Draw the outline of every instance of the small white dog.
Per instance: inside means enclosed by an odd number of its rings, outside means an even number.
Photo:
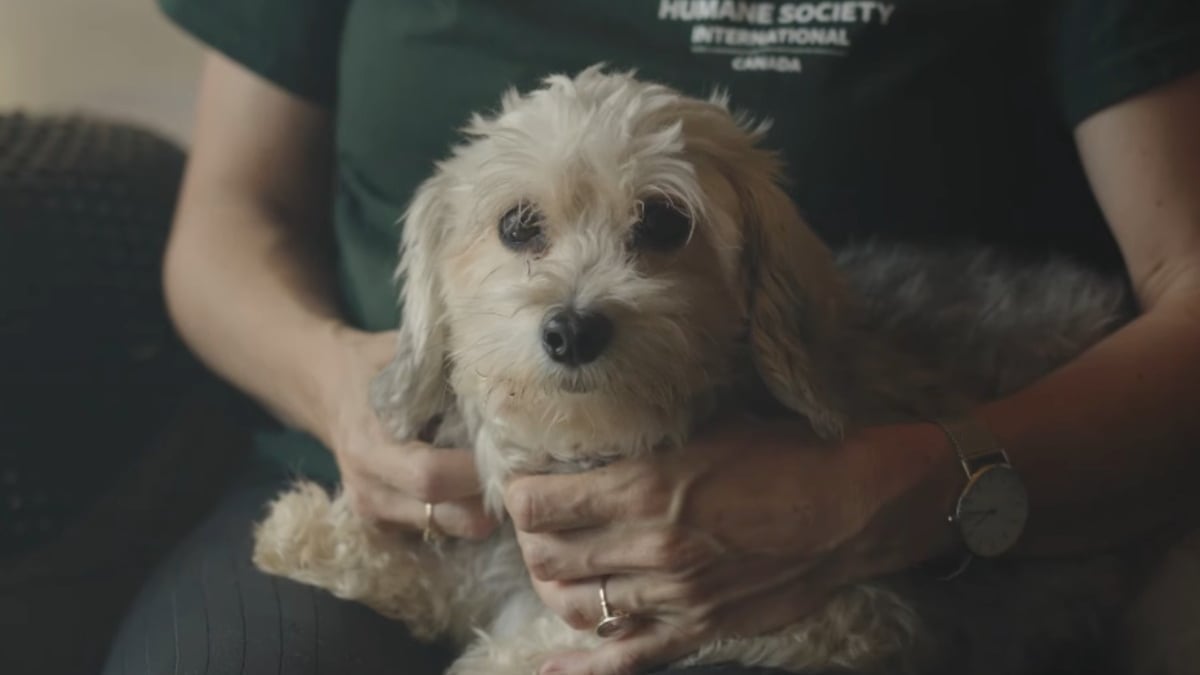
[[[474,449],[488,507],[500,516],[502,485],[513,472],[572,472],[619,458],[678,448],[709,413],[764,390],[827,439],[859,425],[945,413],[1017,389],[1092,344],[1125,319],[1123,288],[1061,263],[1018,269],[989,256],[868,245],[834,256],[807,226],[780,185],[781,164],[758,145],[766,129],[731,114],[723,97],[700,101],[661,85],[592,67],[573,78],[556,75],[531,94],[508,93],[495,116],[476,116],[466,129],[467,138],[420,188],[405,217],[401,258],[403,312],[397,358],[377,382],[376,407],[396,438],[412,439],[438,419],[436,444]],[[280,497],[258,529],[255,562],[262,570],[318,586],[404,621],[419,638],[448,637],[465,650],[452,673],[529,675],[549,652],[597,645],[595,634],[573,630],[544,608],[533,591],[510,528],[481,543],[453,541],[436,546],[378,531],[355,515],[344,498],[305,482]],[[965,629],[974,657],[951,664],[955,673],[1022,673],[1046,653],[1059,658],[1115,604],[1109,560],[976,569],[953,582],[924,581],[915,575],[845,589],[814,617],[771,635],[715,641],[681,663],[736,662],[794,670],[842,668],[857,672],[915,673],[952,654],[953,629]]]

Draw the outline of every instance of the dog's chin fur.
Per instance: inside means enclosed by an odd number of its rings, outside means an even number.
[[[623,399],[608,392],[573,393],[549,390],[527,391],[515,397],[502,392],[484,399],[482,415],[489,418],[493,434],[522,457],[512,465],[515,470],[525,473],[554,471],[556,464],[585,464],[621,455],[627,456],[643,454],[665,444],[676,444],[685,438],[690,422],[690,409],[682,398],[672,405],[631,398]]]
[[[612,348],[617,352],[579,370],[564,369],[544,358],[534,359],[536,366],[524,370],[511,366],[497,366],[496,375],[484,377],[475,369],[455,368],[450,379],[462,405],[462,412],[483,438],[476,437],[474,446],[488,509],[500,515],[502,488],[508,477],[518,473],[564,473],[594,468],[618,458],[635,457],[684,443],[696,421],[707,416],[716,404],[717,382],[712,381],[714,370],[683,370],[668,355],[640,366],[634,359],[622,359],[618,343]],[[633,375],[656,373],[649,381]]]
[[[555,76],[531,94],[508,93],[496,113],[472,119],[466,138],[419,189],[405,215],[399,275],[405,280],[396,359],[377,381],[372,398],[388,430],[400,439],[416,438],[439,419],[435,444],[474,448],[488,508],[500,514],[502,486],[513,473],[575,471],[683,444],[698,423],[720,409],[769,407],[809,422],[815,434],[828,439],[873,421],[940,414],[1015,390],[1084,350],[1125,319],[1121,287],[1056,261],[1036,268],[1011,266],[986,253],[930,253],[903,247],[868,246],[833,254],[813,234],[781,188],[781,167],[773,155],[757,147],[767,128],[730,113],[721,95],[704,102],[636,77],[590,68],[573,78]],[[256,533],[255,563],[266,571],[313,584],[407,622],[420,637],[449,636],[468,649],[453,672],[528,674],[551,651],[595,646],[597,638],[568,628],[538,603],[509,528],[482,544],[452,542],[438,548],[378,533],[349,510],[344,499],[304,484],[280,497]],[[816,615],[770,635],[713,642],[682,662],[730,661],[789,669],[835,668],[906,673],[928,668],[931,659],[951,659],[951,636],[993,646],[978,660],[952,660],[950,673],[1027,673],[1039,653],[1059,654],[1081,635],[1091,636],[1098,614],[1111,611],[1108,567],[1090,561],[1003,572],[978,564],[970,583],[929,585],[917,577],[848,588]],[[564,308],[604,313],[616,326],[611,343],[595,361],[572,370],[550,360],[540,344],[540,326],[547,313]],[[638,249],[631,232],[649,200],[665,200],[690,218],[688,238],[673,250]],[[502,243],[497,223],[517,206],[538,211],[539,239],[523,249]]]

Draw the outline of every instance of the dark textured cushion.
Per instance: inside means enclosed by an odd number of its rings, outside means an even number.
[[[167,320],[161,292],[160,261],[184,164],[184,153],[177,145],[147,130],[93,118],[0,114],[0,557],[11,556],[52,538],[94,502],[112,480],[135,460],[197,370]]]

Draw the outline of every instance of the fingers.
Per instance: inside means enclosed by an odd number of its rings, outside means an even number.
[[[588,478],[580,474],[523,476],[512,480],[505,490],[505,505],[518,529],[527,532],[550,532],[592,527],[608,521],[613,515],[609,510],[610,502],[596,499],[598,491],[594,485],[588,485]]]
[[[649,576],[614,576],[605,578],[605,592],[611,611],[634,615],[659,618],[680,612],[676,586],[668,580]],[[580,630],[592,630],[604,617],[599,593],[601,578],[567,583],[534,581],[535,589],[546,606],[573,628]]]
[[[637,527],[610,527],[575,530],[559,533],[534,533],[518,532],[518,538],[528,570],[535,579],[546,581],[567,581],[619,574],[650,572],[688,574],[716,559],[723,550],[717,543],[701,534],[668,524],[645,524]]]
[[[344,374],[332,419],[332,432],[327,440],[336,457],[347,495],[356,513],[383,526],[398,526],[417,531],[426,529],[426,504],[434,504],[433,525],[440,533],[458,537],[480,538],[493,531],[497,523],[486,515],[480,500],[481,490],[473,454],[461,449],[437,448],[418,440],[394,440],[385,430],[375,410],[368,402],[369,379],[395,357],[397,332],[369,333],[351,331]]]
[[[364,468],[377,480],[421,502],[437,503],[471,497],[479,494],[481,489],[473,455],[468,450],[437,448],[418,441],[412,441],[401,444],[388,443],[374,446]]]
[[[679,613],[656,613],[651,609],[625,609],[618,598],[629,591],[613,584],[618,578],[612,578],[607,587],[608,597],[615,611],[627,611],[646,617],[633,634],[623,638],[608,640],[592,651],[575,651],[556,654],[547,659],[539,670],[539,675],[632,675],[666,665],[715,640],[762,635],[800,621],[817,611],[829,599],[829,587],[814,578],[816,589],[804,584],[793,584],[785,589],[774,588],[747,596],[729,604]],[[595,624],[581,622],[578,628],[591,630]]]
[[[548,660],[539,671],[540,675],[634,675],[667,665],[697,650],[705,644],[724,638],[757,636],[776,630],[800,620],[817,609],[823,600],[798,591],[781,595],[757,596],[735,606],[727,616],[716,615],[702,619],[665,619],[647,622],[640,631],[624,639],[608,641],[592,651],[555,655]]]
[[[673,492],[660,473],[650,470],[640,460],[626,460],[581,474],[542,475],[518,477],[509,482],[505,491],[505,504],[518,530],[534,533],[559,532],[598,526],[616,520],[670,513]]]
[[[344,385],[341,404],[333,418],[331,444],[343,472],[369,476],[422,502],[439,502],[466,498],[478,494],[480,490],[473,455],[465,450],[436,448],[418,440],[393,440],[385,430],[375,410],[367,403],[368,379],[395,354],[396,331],[380,333],[356,333],[352,359],[346,369],[352,373]]]
[[[399,526],[409,530],[422,531],[428,525],[437,532],[449,536],[476,540],[485,538],[495,530],[497,524],[486,512],[479,496],[433,503],[431,518],[427,524],[426,502],[411,497],[371,479],[365,479],[347,483],[347,491],[352,507],[359,515],[385,526]]]
[[[398,442],[387,439],[373,414],[356,419],[357,423],[343,425],[352,431],[338,446],[339,465],[345,473],[368,477],[425,502],[438,502],[464,498],[478,494],[480,487],[472,453],[462,449],[438,448],[417,440]]]
[[[611,610],[658,621],[670,621],[700,630],[719,620],[722,627],[732,615],[734,631],[745,631],[750,620],[757,620],[757,615],[742,617],[729,608],[756,607],[786,599],[779,611],[794,611],[812,597],[819,597],[836,582],[823,568],[782,564],[777,560],[762,558],[717,565],[690,574],[678,575],[659,573],[617,575],[570,582],[534,581],[534,587],[546,606],[572,627],[581,630],[592,630],[604,617],[599,595],[601,578],[605,580],[606,596]]]
[[[373,420],[357,428],[359,432],[349,438],[344,451],[338,455],[344,485],[356,513],[381,525],[400,525],[409,530],[424,530],[426,526],[426,504],[434,504],[434,524],[440,533],[456,537],[476,539],[486,537],[498,524],[485,513],[481,501],[481,490],[472,453],[465,450],[435,447],[419,441],[398,443],[386,440]]]

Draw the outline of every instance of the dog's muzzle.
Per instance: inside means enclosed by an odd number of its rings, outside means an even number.
[[[601,313],[578,312],[572,309],[550,311],[542,322],[541,338],[544,351],[553,361],[571,367],[576,367],[593,361],[600,356],[611,341],[614,330],[612,321]]]

